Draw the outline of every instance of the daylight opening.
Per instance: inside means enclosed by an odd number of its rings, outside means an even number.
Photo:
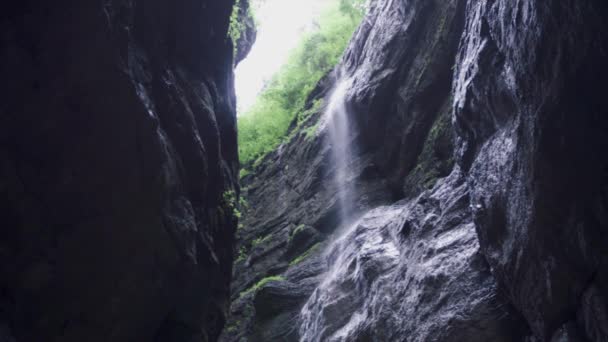
[[[285,140],[290,123],[297,117],[304,114],[306,98],[318,81],[338,63],[353,33],[363,17],[365,0],[252,0],[251,11],[257,26],[257,38],[248,56],[238,64],[235,70],[235,89],[237,97],[239,141],[239,155],[244,168],[274,149]]]

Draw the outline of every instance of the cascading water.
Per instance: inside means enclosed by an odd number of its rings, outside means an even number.
[[[366,310],[384,299],[385,295],[377,295],[387,288],[392,270],[397,266],[400,254],[396,244],[395,231],[401,222],[398,218],[402,213],[402,207],[394,208],[379,208],[371,211],[351,225],[348,230],[329,247],[326,257],[329,268],[322,281],[311,295],[301,311],[300,340],[304,342],[319,342],[323,341],[340,342],[352,341],[352,336],[358,334],[354,333],[368,322],[373,310]]]
[[[337,189],[340,220],[339,225],[344,227],[338,229],[336,238],[328,248],[325,257],[327,261],[328,269],[323,279],[305,304],[301,312],[301,322],[299,330],[301,341],[309,342],[326,341],[346,341],[349,327],[358,325],[360,320],[364,318],[363,314],[346,315],[343,313],[356,311],[365,296],[352,295],[361,289],[357,284],[363,278],[369,277],[367,264],[358,261],[361,257],[384,255],[388,261],[384,265],[390,268],[394,267],[399,254],[393,243],[394,239],[377,222],[379,218],[373,215],[357,220],[354,210],[355,189],[349,175],[349,168],[352,161],[352,138],[347,107],[345,98],[350,85],[349,80],[343,80],[338,83],[331,96],[324,118],[332,151],[332,159],[335,169],[333,180]],[[383,212],[380,219],[387,217]]]
[[[324,116],[325,124],[327,128],[329,141],[331,145],[332,161],[335,168],[333,180],[337,190],[339,218],[339,225],[343,225],[351,220],[353,205],[353,193],[352,187],[348,181],[348,166],[352,156],[352,150],[349,135],[349,121],[346,103],[346,95],[350,84],[349,80],[340,80],[333,91]],[[321,295],[319,290],[316,290],[311,297],[301,312],[302,322],[300,329],[300,335],[303,341],[319,340],[316,336],[320,335],[323,323],[318,313],[320,309],[315,303],[326,300],[317,297]],[[328,249],[333,258],[337,258],[334,264],[342,264],[339,259],[345,257],[345,254],[333,253],[344,243],[343,238],[338,238]],[[329,282],[332,276],[327,274],[325,282]],[[348,235],[349,229],[343,231],[344,236]]]
[[[351,217],[353,206],[353,199],[354,193],[352,187],[348,181],[348,165],[352,158],[352,151],[349,136],[349,121],[345,97],[350,83],[346,80],[339,81],[331,96],[325,115],[328,127],[328,136],[330,140],[332,153],[332,161],[335,167],[334,181],[337,188],[338,206],[341,224],[348,222]]]
[[[402,341],[502,341],[503,331],[484,328],[502,319],[505,312],[494,298],[492,285],[478,287],[479,282],[487,273],[484,268],[480,273],[475,257],[479,250],[474,226],[463,212],[469,204],[465,185],[459,172],[454,172],[436,185],[433,190],[424,193],[414,200],[404,200],[388,206],[379,206],[370,210],[353,210],[357,191],[353,186],[356,162],[352,152],[353,132],[350,131],[348,107],[345,98],[351,82],[341,80],[335,88],[324,116],[324,127],[331,145],[335,184],[341,221],[333,239],[321,256],[324,260],[324,274],[300,311],[298,333],[301,342]],[[479,321],[481,328],[463,329],[463,322]]]

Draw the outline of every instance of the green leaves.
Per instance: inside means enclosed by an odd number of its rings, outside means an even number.
[[[243,13],[242,14],[243,10],[240,5],[240,1],[237,0],[234,5],[231,13],[228,33],[228,37],[232,40],[233,44],[234,54],[236,55],[237,44],[243,33],[247,29],[246,22],[242,16],[243,15],[253,19],[255,23],[255,19],[250,5],[247,9],[247,13]]]
[[[273,150],[285,140],[291,122],[296,116],[304,111],[305,102],[309,94],[313,90],[320,78],[332,69],[337,64],[353,33],[363,16],[362,4],[365,0],[335,0],[333,5],[324,13],[320,17],[317,23],[317,29],[305,35],[288,59],[262,92],[252,108],[238,117],[239,143],[239,155],[242,163],[247,164]]]
[[[299,256],[290,262],[289,267],[294,266],[302,262],[317,250],[319,249],[321,243],[317,243],[310,248]]]
[[[263,287],[270,282],[280,282],[286,280],[281,276],[272,276],[264,278],[254,285],[248,289],[240,293],[240,297],[243,297],[248,295],[249,294],[257,292],[259,289]]]

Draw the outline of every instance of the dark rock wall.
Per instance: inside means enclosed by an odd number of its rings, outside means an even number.
[[[593,341],[608,340],[606,269],[608,240],[607,182],[608,112],[603,104],[608,68],[607,58],[608,32],[606,25],[608,6],[603,1],[515,1],[477,1],[469,3],[467,24],[455,71],[455,121],[459,137],[458,146],[459,162],[468,172],[476,226],[484,254],[501,286],[507,291],[512,302],[525,317],[536,336],[543,340],[550,339],[559,328],[575,322],[583,334]]]
[[[238,237],[231,316],[221,341],[273,341],[278,340],[339,341],[608,341],[606,266],[608,217],[608,114],[602,99],[608,74],[608,5],[603,1],[376,0],[352,41],[339,67],[321,82],[310,98],[328,98],[334,84],[345,77],[353,83],[345,98],[352,118],[351,139],[355,153],[345,181],[357,190],[356,211],[361,220],[346,234],[338,227],[337,192],[321,108],[303,127],[294,128],[290,140],[260,162],[253,174],[241,179],[248,205]],[[315,320],[302,331],[303,308],[312,310]],[[387,248],[364,248],[363,240],[397,249],[399,256],[386,252]]]
[[[22,1],[4,5],[0,18],[1,35],[0,68],[2,77],[0,110],[0,338],[11,335],[18,341],[215,341],[224,323],[228,303],[233,234],[237,224],[233,209],[238,191],[236,177],[238,166],[232,68],[232,46],[226,36],[233,1],[182,0],[114,1],[79,1],[62,0],[50,2]]]

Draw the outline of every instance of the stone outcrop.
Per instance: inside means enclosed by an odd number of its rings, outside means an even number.
[[[237,224],[234,210],[238,193],[235,101],[233,87],[233,48],[226,36],[233,2],[204,0],[90,1],[59,0],[46,2],[20,1],[4,5],[0,18],[1,34],[0,68],[3,79],[0,118],[0,341],[216,341],[227,315],[234,232]]]
[[[220,341],[603,341],[608,339],[606,269],[608,216],[608,113],[601,100],[608,69],[607,5],[602,1],[376,0],[360,26],[337,69],[321,81],[310,97],[310,108],[316,99],[328,99],[334,86],[346,78],[352,84],[344,98],[353,122],[349,135],[354,154],[345,181],[356,191],[355,216],[340,226],[338,195],[322,107],[303,126],[293,128],[289,141],[265,157],[241,182],[248,205],[239,231],[233,285],[231,316]]]
[[[235,64],[237,64],[243,60],[249,53],[256,40],[257,34],[255,19],[253,16],[251,6],[249,0],[238,0],[238,21],[241,25],[242,29],[239,36],[239,39],[235,42],[236,46]]]
[[[467,172],[476,227],[484,256],[492,268],[494,276],[540,340],[560,339],[562,334],[586,336],[590,341],[605,341],[608,337],[606,248],[608,244],[607,177],[608,117],[603,101],[603,82],[608,74],[607,52],[608,34],[605,20],[608,6],[602,1],[550,1],[542,4],[528,1],[479,1],[468,4],[468,19],[455,69],[454,116],[458,139],[458,162]]]

